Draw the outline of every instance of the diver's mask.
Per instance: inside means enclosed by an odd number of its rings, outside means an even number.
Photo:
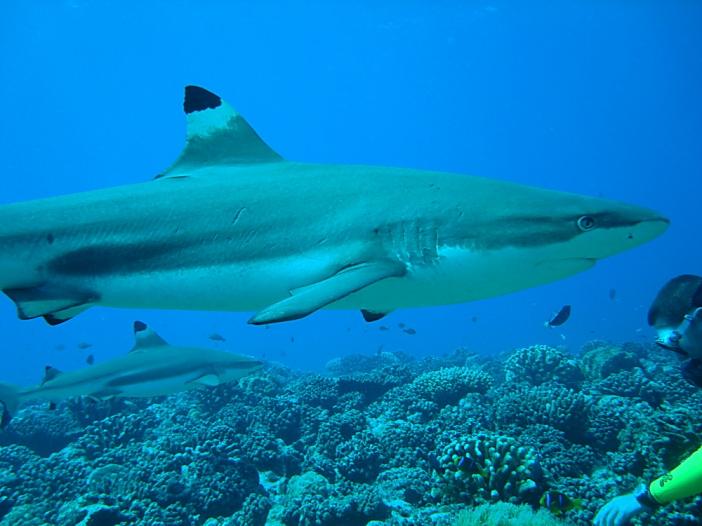
[[[665,329],[659,330],[658,336],[655,342],[660,346],[678,353],[691,359],[685,361],[681,368],[683,376],[687,381],[698,387],[702,388],[702,307],[698,307],[690,313],[685,315],[683,320],[677,329]]]
[[[659,329],[656,341],[657,344],[665,348],[686,356],[697,359],[702,359],[702,307],[698,307],[690,313],[685,315],[681,324],[675,329]]]

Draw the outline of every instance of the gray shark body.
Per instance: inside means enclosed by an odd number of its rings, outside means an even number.
[[[33,387],[23,388],[0,383],[0,401],[9,415],[14,412],[20,404],[37,400],[57,401],[85,395],[97,399],[108,399],[116,397],[149,397],[166,395],[206,386],[213,386],[234,381],[262,367],[261,362],[251,358],[213,349],[171,346],[140,322],[135,322],[135,347],[126,355],[109,361],[72,372],[62,372],[47,366],[45,378],[41,384]]]
[[[155,308],[254,311],[253,324],[297,319],[323,307],[363,309],[372,319],[399,307],[449,304],[490,297],[557,280],[591,267],[595,261],[646,242],[664,232],[669,221],[650,210],[620,203],[471,176],[386,167],[306,164],[286,161],[268,147],[237,112],[216,96],[200,88],[187,87],[185,106],[188,122],[187,144],[178,161],[161,176],[149,182],[0,207],[0,287],[16,302],[20,318],[43,317],[51,323],[60,323],[93,305]]]

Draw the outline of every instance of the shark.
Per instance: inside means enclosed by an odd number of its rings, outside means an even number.
[[[474,176],[397,167],[290,162],[272,149],[234,108],[216,94],[198,86],[186,86],[183,106],[187,123],[186,143],[178,159],[158,176],[139,183],[0,206],[0,289],[15,302],[19,319],[41,318],[55,326],[94,306],[253,312],[249,323],[264,324],[300,319],[321,309],[359,309],[367,321],[375,321],[397,308],[455,304],[501,295],[559,280],[591,268],[598,261],[659,237],[670,224],[667,218],[650,209],[615,201]]]
[[[43,380],[38,386],[22,387],[0,382],[0,402],[4,408],[0,421],[0,427],[5,427],[21,404],[41,400],[53,402],[83,396],[104,400],[120,397],[151,397],[167,395],[208,386],[214,386],[235,381],[264,367],[262,362],[250,357],[212,349],[172,346],[143,322],[137,320],[134,324],[135,344],[128,354],[99,364],[74,371],[64,372],[50,366],[46,366]]]

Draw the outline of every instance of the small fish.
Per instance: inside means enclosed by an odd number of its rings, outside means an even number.
[[[64,351],[65,349],[65,345],[63,344],[58,344],[53,348],[57,351]]]
[[[215,333],[210,334],[208,337],[210,340],[220,342],[225,342],[226,340],[226,338],[220,334],[215,332]]]
[[[411,335],[415,335],[416,334],[416,330],[412,328],[404,328],[403,331],[404,332],[407,334]]]
[[[610,288],[609,291],[609,295],[608,293],[609,298],[611,301],[615,301],[617,296],[617,292],[615,288]]]
[[[398,327],[402,329],[406,327],[406,324],[402,322],[399,322],[397,325]]]
[[[545,327],[556,327],[562,325],[569,319],[571,312],[571,305],[564,305],[549,321],[545,322]]]
[[[290,338],[290,343],[294,343],[293,344],[295,343],[295,338],[296,337],[292,336]]]
[[[377,328],[381,331],[388,331],[389,329],[390,328],[384,325],[381,325]]]
[[[479,474],[484,477],[486,477],[487,473],[485,469],[478,464],[475,459],[467,455],[463,455],[465,456],[461,456],[456,465],[457,465],[458,469],[464,472],[469,473],[475,473]]]
[[[472,315],[471,321],[474,323],[478,322],[478,316],[474,315],[473,317]]]
[[[82,350],[88,349],[88,348],[92,347],[92,344],[87,342],[80,342],[77,347]]]
[[[86,360],[85,360],[88,365],[93,365],[95,360],[94,361],[94,356],[93,354],[89,354],[86,358]]]
[[[562,493],[554,491],[547,491],[542,496],[539,502],[541,506],[547,509],[556,515],[560,515],[572,509],[582,509],[582,499],[571,499]]]

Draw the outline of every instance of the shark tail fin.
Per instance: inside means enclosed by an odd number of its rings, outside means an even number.
[[[189,85],[185,87],[185,94],[183,106],[187,121],[187,129],[186,144],[176,162],[158,177],[182,177],[196,169],[207,166],[266,163],[282,161],[282,157],[266,144],[256,132],[237,111],[217,95],[201,87]]]
[[[14,385],[6,383],[0,383],[0,403],[2,406],[2,414],[0,417],[0,428],[4,429],[7,426],[19,407],[20,397],[20,388]]]

